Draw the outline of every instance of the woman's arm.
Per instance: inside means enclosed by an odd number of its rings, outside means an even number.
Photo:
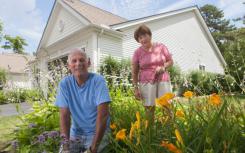
[[[140,100],[141,99],[141,95],[139,91],[138,83],[139,69],[139,65],[135,63],[133,63],[132,66],[132,79],[134,80],[132,80],[134,88],[134,91],[136,99]]]
[[[134,87],[137,87],[138,83],[138,80],[139,68],[138,64],[133,63],[132,66],[132,77],[133,81],[132,79]]]

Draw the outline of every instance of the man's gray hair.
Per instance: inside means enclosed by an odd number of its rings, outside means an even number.
[[[73,48],[72,50],[71,48],[69,55],[68,53],[68,58],[67,62],[70,63],[71,61],[71,56],[72,58],[73,54],[80,53],[87,59],[87,55],[84,49],[82,48]]]

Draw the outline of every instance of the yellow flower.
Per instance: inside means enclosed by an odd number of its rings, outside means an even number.
[[[184,145],[183,140],[179,131],[177,130],[179,129],[175,129],[175,134],[178,141],[183,145]]]
[[[175,97],[176,96],[172,93],[165,93],[164,95],[159,98],[158,97],[155,101],[156,104],[162,106],[163,107],[164,106],[169,107],[170,105],[169,101]]]
[[[114,123],[112,124],[110,124],[110,128],[113,130],[117,129],[116,128],[116,124]]]
[[[134,125],[136,129],[140,129],[140,122],[139,121],[135,121]]]
[[[175,115],[180,118],[184,118],[185,115],[183,111],[181,110],[177,110]]]
[[[171,93],[166,93],[162,96],[168,101],[174,98],[175,96],[175,94]]]
[[[140,113],[138,112],[136,112],[136,117],[137,121],[140,121]]]
[[[182,153],[181,150],[179,150],[176,146],[171,143],[169,143],[166,141],[162,141],[161,146],[164,147],[170,151],[174,153]]]
[[[217,106],[221,104],[221,100],[220,96],[215,93],[211,95],[209,99],[209,103],[213,105],[216,105]]]
[[[135,123],[136,128],[139,129],[140,127],[140,113],[138,112],[136,112],[136,117],[137,121]]]
[[[193,97],[194,93],[191,91],[187,91],[182,95],[186,98],[190,98]]]
[[[132,122],[131,125],[131,127],[129,136],[130,140],[132,140],[134,131],[135,130],[135,126]]]
[[[121,130],[117,132],[116,136],[116,140],[124,140],[126,137],[126,129],[121,129]]]
[[[160,97],[160,98],[155,100],[155,103],[158,105],[163,107],[164,106],[169,107],[170,105],[170,104],[167,99],[163,98],[165,97]]]

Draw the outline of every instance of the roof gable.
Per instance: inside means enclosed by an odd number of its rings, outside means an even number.
[[[63,2],[64,2],[78,13],[84,17],[92,23],[98,25],[105,25],[109,26],[110,25],[119,23],[127,21],[127,20],[121,17],[106,11],[91,5],[82,1],[78,0],[63,0]]]
[[[73,33],[74,32],[79,30],[87,26],[86,23],[84,23],[79,20],[68,10],[63,7],[64,6],[59,6],[56,17],[53,19],[53,23],[51,25],[52,28],[50,28],[48,34],[47,33],[47,38],[45,44],[46,47]]]

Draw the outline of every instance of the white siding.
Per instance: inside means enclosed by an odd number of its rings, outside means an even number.
[[[166,45],[173,56],[174,62],[180,66],[183,71],[187,71],[195,69],[199,69],[199,64],[202,64],[206,66],[206,71],[220,73],[224,73],[224,71],[221,62],[218,57],[212,45],[200,24],[195,16],[194,12],[187,12],[189,13],[184,13],[173,16],[167,18],[156,20],[151,22],[145,23],[152,30],[153,36],[153,42],[161,42]],[[126,35],[123,39],[123,49],[124,57],[131,57],[134,51],[139,45],[134,39],[134,30],[138,27],[136,26],[126,29],[122,29]]]
[[[119,60],[123,58],[124,56],[123,57],[122,46],[122,40],[120,38],[112,37],[114,36],[105,35],[101,35],[103,36],[99,37],[99,52],[100,64],[101,64],[106,56],[111,56]]]
[[[60,8],[57,13],[58,14],[55,20],[49,35],[50,36],[47,41],[46,46],[48,46],[54,43],[63,38],[64,38],[70,34],[80,29],[85,26],[85,25],[81,23],[78,19],[64,8],[61,5]],[[60,22],[62,22],[64,27],[62,31],[60,31]]]

